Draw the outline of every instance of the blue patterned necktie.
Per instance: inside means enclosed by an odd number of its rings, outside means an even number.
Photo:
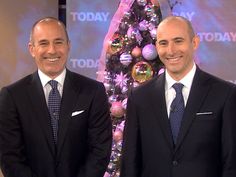
[[[53,132],[54,143],[56,144],[57,142],[58,123],[59,119],[60,111],[61,97],[59,92],[57,88],[58,82],[54,80],[50,80],[48,83],[50,84],[52,88],[50,92],[49,91],[48,103],[48,107],[51,118],[51,124]]]
[[[184,101],[182,93],[183,84],[179,83],[175,83],[172,87],[174,88],[176,92],[176,96],[171,104],[170,108],[170,112],[169,119],[171,127],[172,133],[174,144],[176,144],[177,139],[179,131],[181,124],[182,119],[184,111],[185,105],[184,106]]]

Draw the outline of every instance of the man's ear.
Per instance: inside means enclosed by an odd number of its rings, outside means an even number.
[[[34,46],[30,41],[28,44],[28,49],[30,53],[33,58],[35,57],[34,52]]]
[[[199,46],[200,42],[200,39],[198,35],[195,35],[193,38],[192,42],[193,44],[193,45],[195,51]]]

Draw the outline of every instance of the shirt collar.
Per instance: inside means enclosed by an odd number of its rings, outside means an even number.
[[[41,81],[43,87],[45,87],[50,80],[53,80],[49,77],[39,69],[38,70],[38,74]],[[54,79],[55,80],[58,82],[61,87],[63,87],[66,73],[66,69],[64,69],[61,74]]]
[[[184,86],[185,87],[189,89],[191,88],[192,83],[196,70],[196,65],[195,62],[192,68],[189,73],[188,72],[186,76],[185,76],[179,81],[178,82],[183,84]],[[172,78],[168,73],[169,72],[165,71],[166,79],[166,87],[165,85],[166,90],[170,89],[177,81]]]

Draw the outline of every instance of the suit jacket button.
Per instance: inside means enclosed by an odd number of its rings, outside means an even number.
[[[172,161],[173,166],[177,166],[178,165],[178,161],[174,160],[175,161]]]

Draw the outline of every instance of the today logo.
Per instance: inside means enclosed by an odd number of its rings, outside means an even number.
[[[75,68],[97,68],[99,64],[99,59],[70,59],[69,61],[72,67]]]
[[[199,36],[201,41],[212,42],[236,42],[236,32],[200,32],[202,33],[198,33],[198,37]]]
[[[72,15],[72,20],[75,21],[79,21],[86,22],[84,21],[95,22],[104,22],[108,21],[108,17],[110,13],[108,12],[70,12],[71,17]]]

